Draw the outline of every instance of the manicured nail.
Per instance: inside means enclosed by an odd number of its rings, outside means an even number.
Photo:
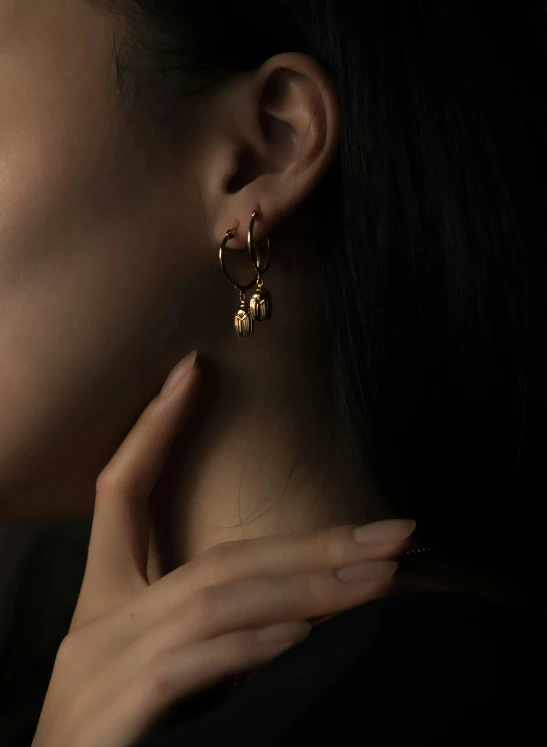
[[[338,569],[335,573],[340,580],[348,582],[355,581],[377,581],[390,579],[394,574],[398,567],[398,563],[394,561],[370,561],[351,565]]]
[[[276,642],[283,643],[298,642],[307,636],[311,629],[311,624],[306,622],[295,622],[291,623],[285,623],[273,625],[262,629],[257,632],[257,637],[260,642],[264,642],[271,643]]]
[[[409,537],[414,531],[417,523],[413,520],[403,520],[397,519],[391,520],[380,521],[368,524],[355,528],[353,534],[355,541],[360,544],[373,544],[394,541],[401,541]]]
[[[184,378],[193,366],[195,362],[197,354],[197,350],[194,350],[184,357],[174,368],[166,380],[161,390],[160,395],[163,397],[168,397],[176,391]]]

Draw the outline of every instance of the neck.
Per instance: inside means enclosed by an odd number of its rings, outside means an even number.
[[[259,380],[263,369],[255,365],[256,377],[249,375],[249,384],[242,392],[240,381],[218,385],[213,358],[205,356],[198,361],[203,375],[196,408],[188,425],[175,444],[163,477],[151,497],[151,523],[149,577],[152,582],[216,544],[227,541],[278,534],[309,531],[347,523],[362,523],[375,519],[367,512],[365,496],[347,455],[331,435],[335,433],[332,401],[318,372],[326,370],[312,360],[308,366],[286,358],[283,365],[264,366],[264,380]]]
[[[208,349],[197,346],[202,378],[196,408],[191,419],[174,446],[164,478],[152,497],[149,578],[156,579],[216,544],[232,540],[313,530],[348,523],[363,523],[388,516],[375,516],[367,507],[368,500],[352,459],[338,441],[332,388],[327,374],[331,366],[319,323],[323,309],[317,293],[311,212],[303,208],[275,238],[275,255],[264,281],[274,297],[274,318],[257,324],[251,339],[236,339],[228,321],[222,327],[219,320],[236,311],[235,289],[224,283],[225,296],[219,297],[218,321]],[[241,261],[248,272],[243,255]]]

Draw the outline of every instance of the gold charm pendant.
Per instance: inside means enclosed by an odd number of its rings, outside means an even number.
[[[272,314],[272,298],[268,290],[263,287],[263,281],[261,274],[265,273],[270,265],[271,252],[269,236],[266,236],[268,257],[265,265],[261,266],[259,251],[253,241],[253,229],[255,220],[261,213],[256,210],[252,213],[247,240],[249,256],[256,272],[256,288],[248,307],[246,302],[245,291],[254,285],[255,279],[246,285],[239,285],[232,280],[227,271],[224,262],[223,252],[228,241],[234,238],[234,229],[228,229],[219,248],[219,262],[228,281],[239,291],[241,303],[239,308],[234,317],[234,329],[237,335],[243,338],[252,335],[254,330],[254,321],[263,321],[269,319]],[[253,248],[256,254],[256,260],[253,256]]]
[[[236,283],[231,279],[224,264],[223,252],[227,242],[234,237],[233,229],[228,229],[222,242],[219,249],[219,260],[224,273],[229,282],[239,291],[241,303],[239,309],[234,317],[234,330],[239,337],[245,337],[250,336],[253,332],[253,319],[246,304],[245,291],[254,285],[254,279],[248,284],[243,286]]]
[[[259,211],[253,211],[249,227],[247,242],[249,256],[255,268],[257,274],[256,289],[251,298],[249,306],[250,313],[255,321],[263,321],[271,318],[272,312],[272,300],[271,295],[267,289],[263,287],[263,280],[261,275],[265,273],[270,265],[271,253],[271,249],[269,237],[266,237],[267,243],[267,261],[261,268],[259,251],[253,240],[253,229],[256,218],[260,215]],[[253,248],[257,258],[253,257]]]
[[[268,290],[264,288],[262,278],[257,281],[257,289],[250,299],[249,310],[252,318],[256,321],[261,321],[269,319],[272,313],[272,302],[271,295]]]
[[[253,322],[253,317],[246,305],[245,296],[244,292],[240,292],[241,301],[241,305],[234,318],[234,328],[239,337],[245,337],[250,336],[253,332],[254,325]]]

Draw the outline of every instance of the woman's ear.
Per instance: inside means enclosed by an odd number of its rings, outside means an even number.
[[[208,166],[209,182],[203,185],[206,198],[211,200],[210,224],[216,240],[220,242],[229,227],[235,228],[235,237],[230,243],[230,248],[237,249],[246,246],[248,224],[253,210],[259,209],[262,215],[255,225],[254,236],[256,242],[272,230],[313,192],[335,157],[338,145],[340,127],[338,101],[334,82],[322,65],[310,56],[298,53],[284,53],[268,59],[261,67],[250,73],[239,76],[228,85],[229,96],[221,95],[218,100],[224,111],[219,116],[219,148],[215,147],[215,172],[210,161]]]

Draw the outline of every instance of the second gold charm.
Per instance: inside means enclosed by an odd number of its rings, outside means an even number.
[[[249,227],[247,244],[249,256],[254,266],[257,273],[256,290],[251,297],[249,305],[249,312],[253,320],[258,321],[262,321],[271,318],[272,312],[272,302],[271,295],[267,289],[263,287],[263,280],[261,276],[266,272],[270,264],[271,250],[269,237],[266,237],[267,241],[268,256],[264,267],[260,268],[260,257],[256,246],[253,241],[252,235],[255,219],[260,216],[260,211],[253,211]],[[253,247],[256,254],[256,263],[253,256]]]

